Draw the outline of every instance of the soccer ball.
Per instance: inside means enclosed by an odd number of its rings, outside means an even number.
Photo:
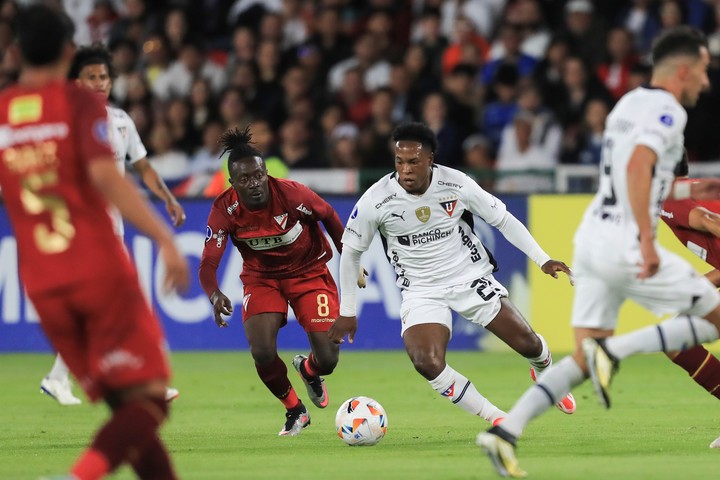
[[[336,415],[336,429],[338,436],[349,446],[372,446],[380,442],[387,430],[388,420],[384,409],[378,402],[371,398],[362,396],[347,399],[339,408]]]

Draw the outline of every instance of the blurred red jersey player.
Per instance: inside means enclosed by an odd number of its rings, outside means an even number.
[[[337,287],[326,266],[333,253],[319,225],[321,220],[339,252],[343,226],[337,214],[329,204],[308,188],[296,182],[270,177],[261,153],[251,145],[252,136],[249,127],[243,131],[232,129],[225,132],[220,140],[229,156],[228,161],[231,186],[215,199],[209,215],[206,239],[199,270],[200,283],[213,304],[215,322],[220,327],[228,326],[221,315],[231,315],[233,303],[219,289],[216,272],[228,242],[232,242],[243,257],[243,270],[240,276],[244,286],[243,311],[243,325],[258,374],[266,386],[286,407],[286,421],[279,435],[298,435],[310,422],[310,416],[295,392],[287,375],[287,367],[277,354],[277,334],[287,322],[288,304],[292,307],[301,326],[307,333],[312,352],[307,358],[301,354],[295,357],[293,364],[306,386],[309,397],[318,408],[325,408],[328,403],[327,391],[321,375],[331,374],[338,362],[339,346],[329,340],[327,332],[339,311]]]
[[[71,469],[75,479],[100,479],[126,461],[142,479],[171,479],[177,477],[157,432],[169,410],[164,398],[169,371],[161,328],[146,303],[135,271],[116,236],[107,212],[107,200],[116,206],[126,218],[159,243],[161,255],[167,266],[166,287],[187,286],[188,276],[187,264],[174,246],[171,233],[129,183],[118,173],[108,141],[106,110],[94,94],[64,80],[73,53],[71,21],[64,14],[46,6],[36,5],[19,10],[16,29],[23,64],[18,85],[0,93],[0,184],[17,241],[20,271],[28,294],[39,315],[41,325],[53,346],[63,357],[91,400],[105,399],[113,414],[98,432],[91,445]]]
[[[705,275],[715,286],[720,287],[720,213],[720,201],[697,201],[690,199],[682,200],[667,200],[663,205],[662,218],[676,236],[687,248],[714,268]],[[705,389],[712,395],[720,399],[720,361],[702,345],[697,346],[680,352],[672,352],[668,355],[674,363],[683,368],[693,380]],[[710,444],[710,448],[720,448],[720,436]]]

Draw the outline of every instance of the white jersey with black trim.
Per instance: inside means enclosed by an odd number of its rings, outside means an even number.
[[[124,110],[110,106],[106,106],[108,115],[109,137],[112,149],[115,154],[116,164],[120,172],[124,174],[126,169],[126,163],[133,164],[147,156],[147,151],[141,140],[136,127],[132,119]],[[124,228],[121,214],[114,206],[110,206],[109,213],[113,222],[115,233],[121,237],[124,233]]]
[[[673,95],[662,89],[639,87],[624,95],[608,116],[603,140],[600,184],[598,191],[585,213],[575,237],[575,244],[605,250],[611,253],[639,251],[639,231],[628,197],[627,169],[630,158],[638,145],[646,146],[656,152],[657,160],[654,168],[650,196],[650,215],[654,228],[656,228],[664,201],[669,194],[674,178],[674,169],[683,157],[684,131],[687,120],[687,113]]]
[[[385,176],[369,188],[355,206],[347,223],[342,240],[343,244],[356,250],[363,252],[368,249],[376,231],[380,232],[389,258],[398,276],[397,285],[405,289],[456,285],[483,277],[493,272],[496,268],[494,260],[473,231],[471,214],[475,214],[492,226],[498,226],[506,212],[505,204],[482,188],[472,179],[460,171],[443,166],[435,165],[430,186],[423,195],[414,195],[406,192],[398,182],[395,173]]]

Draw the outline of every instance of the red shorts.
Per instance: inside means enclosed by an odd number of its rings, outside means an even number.
[[[167,380],[170,374],[165,340],[160,324],[151,311],[139,286],[137,278],[124,275],[109,276],[100,281],[79,284],[57,291],[32,295],[31,299],[40,319],[40,323],[53,346],[62,357],[91,400],[96,401],[104,397],[109,391],[138,385],[153,380]]]
[[[289,279],[271,279],[248,276],[241,276],[244,286],[244,294],[242,315],[243,320],[262,313],[281,313],[287,316],[288,304],[292,307],[298,321],[306,332],[324,332],[328,330],[339,314],[339,304],[337,288],[328,268],[324,265],[296,277]]]

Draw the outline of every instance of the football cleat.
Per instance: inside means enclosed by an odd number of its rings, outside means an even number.
[[[709,448],[720,449],[720,437],[719,437],[713,441],[709,446]]]
[[[511,435],[500,427],[496,426],[485,432],[480,433],[476,439],[476,443],[490,459],[493,466],[499,475],[503,477],[523,478],[527,476],[526,472],[520,469],[515,453],[515,449],[516,439]]]
[[[65,406],[78,405],[82,403],[80,399],[74,396],[72,392],[70,382],[67,378],[63,380],[57,380],[46,376],[41,382],[40,387],[41,392],[49,396],[54,399],[60,404]]]
[[[313,404],[319,408],[326,408],[329,402],[329,398],[325,384],[324,379],[319,376],[307,377],[303,372],[304,369],[302,368],[303,362],[307,361],[307,357],[303,355],[296,355],[293,361],[293,365],[300,376],[306,387],[308,395]]]
[[[606,350],[604,339],[589,338],[584,339],[582,343],[582,349],[592,382],[596,393],[601,403],[604,407],[609,409],[611,405],[609,394],[609,388],[613,378],[619,368],[619,361]]]
[[[298,405],[300,406],[286,412],[286,421],[282,430],[277,434],[280,436],[296,436],[301,433],[302,429],[306,428],[311,422],[309,414],[303,404]]]
[[[165,400],[168,404],[169,403],[173,401],[179,397],[179,392],[176,388],[167,387],[166,391]]]
[[[572,393],[568,393],[566,396],[555,404],[558,409],[562,412],[568,414],[573,414],[576,409],[576,402]],[[537,383],[537,375],[535,370],[532,366],[530,369],[530,375],[533,381]]]

